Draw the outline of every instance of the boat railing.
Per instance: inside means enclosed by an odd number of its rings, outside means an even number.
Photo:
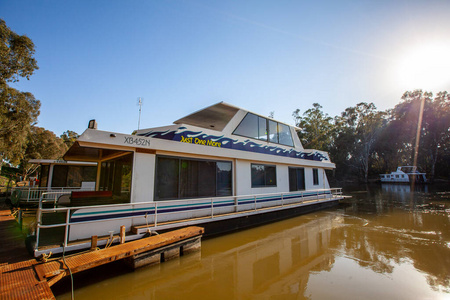
[[[305,202],[315,202],[335,200],[342,198],[342,188],[333,188],[329,189],[323,189],[282,193],[230,196],[207,198],[187,199],[191,204],[192,209],[186,209],[181,212],[167,211],[169,207],[177,206],[182,200],[176,200],[128,203],[104,205],[68,207],[58,207],[57,203],[58,199],[61,194],[57,192],[43,192],[40,199],[36,216],[36,241],[35,250],[39,249],[39,243],[41,230],[46,229],[60,227],[64,227],[64,238],[62,242],[63,247],[67,247],[69,242],[69,234],[71,226],[92,223],[113,221],[129,219],[144,218],[141,223],[152,229],[156,230],[165,223],[170,222],[174,223],[182,221],[187,221],[200,218],[205,219],[214,219],[229,214],[243,215],[263,209],[276,208],[283,208],[290,205],[301,205]],[[117,211],[121,209],[138,213],[127,216],[120,215],[116,217],[106,218],[100,218],[96,220],[73,220],[72,217],[76,211],[88,209],[90,214],[95,214],[95,208],[104,211]],[[57,213],[61,214],[61,220],[64,216],[65,221],[53,224],[43,224],[43,215],[50,213]],[[195,207],[195,202],[201,202],[202,208]],[[189,219],[184,216],[192,214]],[[190,204],[182,204],[188,206]],[[149,215],[151,218],[149,222]]]
[[[37,204],[44,193],[60,193],[60,195],[70,192],[75,191],[91,191],[95,190],[95,187],[50,187],[52,188],[44,187],[13,187],[11,191],[11,197],[14,203],[18,202],[35,203]]]

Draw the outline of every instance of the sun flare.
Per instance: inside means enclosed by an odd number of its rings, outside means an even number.
[[[413,48],[408,52],[403,55],[399,61],[397,72],[399,83],[407,89],[421,89],[430,91],[439,88],[444,88],[450,84],[450,43],[435,43],[433,44],[427,44]]]

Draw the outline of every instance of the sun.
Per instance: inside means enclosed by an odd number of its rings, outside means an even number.
[[[442,88],[450,89],[450,43],[429,43],[411,48],[403,54],[399,61],[397,72],[397,77],[400,85],[406,89],[421,89],[429,91]]]

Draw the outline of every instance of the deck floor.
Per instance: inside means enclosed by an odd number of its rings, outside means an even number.
[[[1,245],[0,250],[0,265],[7,263],[13,263],[23,261],[31,258],[32,257],[27,251],[25,245],[25,236],[22,231],[14,217],[11,214],[10,210],[3,200],[0,200],[0,241]]]
[[[158,235],[149,237],[100,250],[71,255],[63,258],[59,258],[46,262],[39,262],[34,259],[13,263],[4,263],[0,265],[0,299],[55,299],[50,287],[64,277],[72,273],[76,273],[118,260],[154,250],[159,251],[163,251],[168,247],[177,247],[180,243],[184,243],[200,238],[204,232],[203,228],[193,226]]]

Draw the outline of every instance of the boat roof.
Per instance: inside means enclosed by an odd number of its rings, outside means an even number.
[[[206,107],[173,122],[175,124],[182,124],[191,125],[203,128],[217,130],[222,131],[235,115],[238,111],[242,111],[266,118],[268,118],[261,115],[227,103],[222,101],[213,105]],[[277,120],[273,120],[288,126],[293,127],[297,130],[301,129],[296,127]]]

